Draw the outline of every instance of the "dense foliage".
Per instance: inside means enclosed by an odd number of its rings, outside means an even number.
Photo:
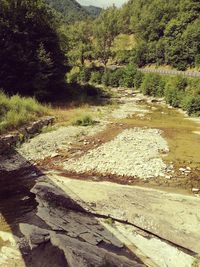
[[[83,20],[87,18],[89,16],[89,12],[78,3],[77,1],[73,0],[45,0],[50,6],[58,12],[62,14],[62,17],[65,22],[71,23],[77,21]]]
[[[131,0],[122,9],[120,14],[121,28],[122,32],[134,33],[138,39],[138,43],[132,54],[135,62],[141,66],[154,63],[159,64],[168,64],[181,70],[184,70],[188,67],[198,67],[200,64],[200,0],[147,0],[143,1],[139,0]]]
[[[95,18],[99,16],[102,10],[102,8],[90,5],[88,6],[83,6],[83,7],[91,17]]]
[[[105,11],[100,14],[100,15],[96,20],[94,24],[94,36],[95,40],[94,44],[95,58],[99,60],[101,62],[106,66],[108,62],[108,60],[111,56],[111,49],[113,42],[115,38],[119,33],[118,21],[119,11],[118,9],[113,6],[109,8]]]
[[[164,76],[157,74],[150,73],[144,74],[138,70],[136,66],[130,64],[122,68],[110,69],[86,67],[74,67],[68,75],[68,81],[75,84],[86,84],[101,85],[113,87],[120,87],[131,88],[134,90],[140,90],[144,94],[149,96],[160,97],[165,98],[166,102],[173,107],[180,108],[186,111],[189,115],[193,115],[200,116],[200,80],[197,78],[188,78],[181,76]]]
[[[60,48],[60,41],[57,33],[55,29],[55,22],[53,14],[41,0],[5,0],[0,2],[0,87],[10,93],[35,94],[39,96],[48,94],[57,88],[58,85],[63,81],[65,70],[64,55]]]
[[[11,94],[15,93],[30,94],[47,99],[48,95],[53,93],[57,95],[62,94],[64,86],[68,89],[90,83],[116,87],[120,86],[139,89],[145,94],[153,96],[164,96],[169,104],[175,107],[181,107],[191,114],[199,114],[199,98],[200,94],[198,83],[190,79],[174,78],[164,79],[156,74],[143,75],[137,68],[148,64],[167,65],[183,70],[192,67],[200,68],[200,0],[171,0],[167,1],[161,0],[131,0],[121,8],[111,7],[102,11],[96,19],[90,19],[87,11],[74,0],[2,0],[0,6],[0,88]],[[124,64],[124,68],[108,68],[113,64]],[[90,11],[96,15],[100,10],[90,6]],[[68,71],[67,65],[70,65],[70,71]]]

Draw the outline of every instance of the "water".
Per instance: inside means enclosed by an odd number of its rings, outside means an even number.
[[[200,135],[193,132],[200,131],[200,124],[188,119],[184,114],[175,109],[168,108],[167,106],[155,105],[148,105],[148,109],[150,109],[152,113],[149,114],[143,118],[134,117],[124,120],[127,124],[133,127],[148,127],[160,129],[163,131],[163,136],[167,141],[169,146],[170,152],[165,158],[166,161],[175,163],[176,164],[184,166],[188,164],[192,167],[200,167]]]

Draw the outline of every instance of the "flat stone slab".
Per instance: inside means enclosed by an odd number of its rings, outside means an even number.
[[[116,219],[128,222],[136,226],[152,233],[164,239],[172,242],[196,253],[200,253],[200,198],[191,196],[165,192],[163,191],[135,186],[121,185],[105,182],[92,182],[76,180],[60,177],[52,176],[52,180],[58,187],[62,188],[62,191],[82,208],[94,214],[109,216]]]

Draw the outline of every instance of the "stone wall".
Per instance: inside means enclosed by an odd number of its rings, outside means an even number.
[[[14,147],[18,144],[23,142],[25,141],[34,135],[40,132],[42,128],[51,125],[54,121],[55,119],[56,118],[48,116],[50,117],[46,117],[39,119],[39,120],[29,124],[28,125],[21,128],[17,131],[10,134],[5,134],[0,136],[0,154],[4,153]]]

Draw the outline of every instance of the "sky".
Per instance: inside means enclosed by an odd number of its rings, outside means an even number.
[[[110,6],[114,4],[119,7],[120,6],[124,3],[128,1],[126,0],[77,0],[77,2],[78,2],[82,5],[92,5],[102,7],[104,8]]]

